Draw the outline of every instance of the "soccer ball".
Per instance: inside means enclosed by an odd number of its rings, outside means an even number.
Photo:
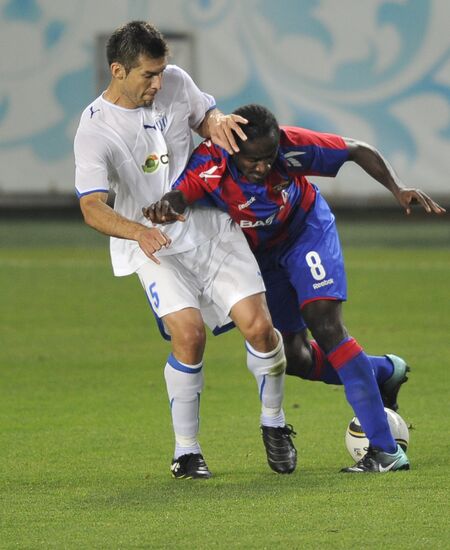
[[[355,417],[350,421],[345,434],[345,443],[348,451],[354,460],[358,461],[366,454],[369,442],[365,434],[362,429],[357,417]],[[406,451],[409,443],[409,431],[407,425],[401,416],[397,413],[388,408],[384,408],[386,413],[391,432],[394,438],[404,451]]]

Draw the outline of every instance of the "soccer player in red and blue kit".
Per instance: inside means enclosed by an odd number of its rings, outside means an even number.
[[[182,221],[186,206],[195,203],[216,206],[228,212],[230,216],[243,230],[259,263],[266,287],[267,300],[274,324],[283,334],[288,362],[288,374],[332,384],[343,384],[347,398],[370,442],[368,453],[353,466],[340,470],[344,472],[383,472],[409,469],[409,462],[405,453],[392,437],[383,406],[397,410],[397,395],[409,369],[404,360],[394,355],[368,356],[358,342],[347,333],[342,318],[342,302],[346,300],[346,278],[341,248],[332,212],[316,186],[309,182],[306,175],[335,176],[344,162],[353,161],[393,193],[409,215],[412,203],[420,204],[430,213],[442,214],[445,210],[419,189],[404,188],[392,168],[376,149],[359,141],[296,127],[280,127],[272,113],[260,105],[247,105],[234,111],[249,122],[245,125],[246,141],[237,140],[240,150],[232,156],[208,140],[197,147],[183,173],[174,185],[175,191],[168,193],[159,202],[144,209],[145,215],[154,223]],[[307,338],[307,327],[315,340]]]

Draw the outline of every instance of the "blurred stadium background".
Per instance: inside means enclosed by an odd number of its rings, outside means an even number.
[[[73,190],[73,167],[72,143],[81,110],[104,89],[109,77],[104,54],[105,37],[117,26],[130,19],[151,19],[168,37],[175,61],[192,73],[201,88],[215,95],[219,107],[227,112],[246,102],[261,102],[273,110],[281,123],[299,125],[359,138],[377,146],[388,157],[407,185],[419,186],[445,205],[450,205],[450,154],[450,4],[445,0],[280,0],[167,0],[163,1],[139,0],[118,1],[110,0],[58,2],[51,0],[1,0],[0,5],[0,164],[0,208],[4,214],[12,209],[49,207],[66,210],[78,206]],[[395,206],[388,193],[354,167],[347,166],[336,180],[321,187],[333,206],[378,207]]]

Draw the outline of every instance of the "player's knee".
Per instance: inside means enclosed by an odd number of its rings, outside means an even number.
[[[313,337],[324,351],[328,352],[340,343],[347,335],[346,330],[343,324],[342,315],[342,305],[340,301],[328,300],[318,300],[305,305],[302,309],[302,314]]]
[[[316,319],[309,326],[310,332],[319,345],[326,353],[339,344],[347,335],[345,328],[342,324],[338,323],[333,319],[329,319],[325,317],[324,318]]]
[[[198,326],[194,324],[185,326],[183,329],[172,334],[172,345],[177,358],[182,362],[189,364],[198,364],[202,359],[206,341],[206,334],[203,326]]]
[[[311,371],[313,365],[313,361],[311,349],[306,345],[304,341],[298,338],[293,339],[288,337],[284,337],[285,354],[287,362],[286,369],[286,374],[299,377],[305,379],[307,379]]]
[[[260,293],[241,300],[231,308],[230,316],[237,326],[247,342],[256,350],[263,353],[270,352],[276,348],[280,340],[280,338],[274,330],[270,314],[267,305],[264,294]]]
[[[306,353],[291,355],[286,354],[286,358],[287,362],[286,367],[286,375],[296,376],[304,379],[308,379],[313,365],[311,355],[305,352]]]
[[[275,332],[272,324],[270,318],[269,318],[262,315],[255,318],[245,329],[245,338],[250,345],[257,350],[264,352],[270,351],[276,347],[279,341],[279,335]]]

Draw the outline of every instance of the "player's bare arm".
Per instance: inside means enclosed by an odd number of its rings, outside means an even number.
[[[135,240],[146,255],[157,264],[161,263],[153,254],[163,247],[169,246],[171,242],[170,238],[166,235],[158,228],[150,228],[137,222],[133,222],[114,211],[107,203],[107,193],[99,192],[80,197],[80,207],[86,224],[100,232],[107,235],[125,239]]]
[[[158,201],[152,204],[148,207],[143,208],[142,212],[145,218],[156,224],[164,224],[173,223],[177,221],[185,221],[183,214],[188,205],[184,195],[181,191],[175,190],[167,193]]]
[[[343,138],[346,144],[349,152],[349,160],[353,161],[357,164],[372,177],[390,191],[405,210],[408,215],[411,213],[411,206],[417,204],[421,205],[427,213],[443,214],[447,211],[439,205],[420,189],[405,187],[392,167],[376,148],[366,143],[350,138]]]
[[[240,125],[247,124],[247,120],[241,116],[233,114],[227,115],[223,114],[219,109],[212,109],[206,113],[204,120],[196,130],[201,137],[211,139],[213,143],[225,149],[230,154],[240,151],[234,136],[234,132],[245,142],[247,138]]]

